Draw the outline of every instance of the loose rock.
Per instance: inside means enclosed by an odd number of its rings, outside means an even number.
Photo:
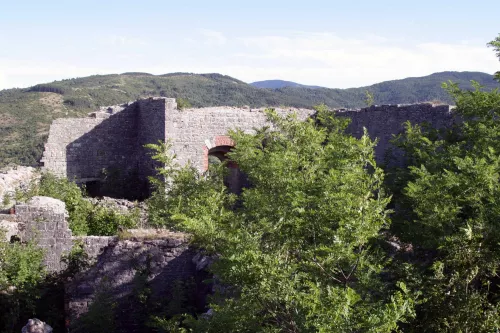
[[[52,327],[51,326],[36,318],[32,319],[29,319],[27,324],[23,327],[21,332],[24,333],[52,333],[53,331]]]

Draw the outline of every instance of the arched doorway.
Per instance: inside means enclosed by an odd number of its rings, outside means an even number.
[[[231,192],[236,194],[240,194],[245,183],[245,176],[240,170],[237,164],[232,161],[228,161],[227,153],[233,148],[233,146],[225,145],[214,147],[208,150],[208,165],[222,163],[226,162],[228,168],[228,172],[224,180],[225,185]]]

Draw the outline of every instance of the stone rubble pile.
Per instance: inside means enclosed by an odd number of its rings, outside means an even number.
[[[17,190],[26,191],[33,182],[39,180],[41,175],[35,168],[23,166],[15,166],[0,170],[0,210],[4,210],[12,207],[15,203],[15,194]]]
[[[125,214],[128,213],[137,208],[139,209],[139,223],[138,227],[143,228],[147,226],[148,217],[147,214],[147,206],[145,202],[130,201],[125,199],[120,199],[108,197],[105,196],[100,198],[88,198],[87,200],[91,202],[94,206],[100,206],[112,209]]]
[[[52,333],[53,331],[52,327],[51,326],[36,318],[32,319],[29,319],[27,324],[23,327],[21,333]]]

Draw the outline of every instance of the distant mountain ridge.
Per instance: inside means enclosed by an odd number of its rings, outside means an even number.
[[[255,87],[260,88],[276,89],[288,87],[294,87],[309,88],[313,89],[320,88],[324,88],[319,86],[305,85],[290,81],[280,80],[265,80],[263,81],[258,81],[250,83],[249,84]]]
[[[129,72],[124,74],[96,75],[39,84],[26,89],[8,89],[0,91],[0,167],[9,163],[28,165],[36,165],[43,150],[43,144],[52,120],[64,117],[80,117],[103,106],[121,104],[141,98],[153,96],[161,96],[187,99],[195,107],[224,105],[231,106],[247,106],[255,107],[276,106],[311,107],[322,102],[332,108],[357,108],[365,106],[366,90],[373,95],[375,104],[416,103],[437,100],[446,103],[453,103],[452,98],[440,87],[443,81],[453,80],[464,88],[471,88],[470,80],[475,80],[489,89],[500,87],[492,75],[479,72],[446,72],[436,73],[427,76],[382,82],[366,87],[343,89],[332,89],[298,84],[291,86],[285,81],[277,82],[279,88],[260,88],[229,76],[216,73],[199,74],[189,73],[172,73],[159,75],[137,72]]]

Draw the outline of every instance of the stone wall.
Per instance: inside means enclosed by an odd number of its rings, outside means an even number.
[[[363,134],[363,127],[367,128],[369,134],[372,140],[378,139],[378,143],[375,149],[375,154],[377,159],[377,163],[385,163],[385,154],[392,145],[390,141],[394,136],[403,132],[405,122],[409,121],[413,124],[421,124],[426,122],[435,128],[448,128],[453,124],[454,118],[449,105],[440,105],[436,106],[427,103],[425,104],[403,105],[390,105],[374,106],[358,110],[338,111],[336,115],[350,118],[351,122],[346,131],[359,139]],[[403,163],[400,150],[393,150],[393,161],[387,161],[387,162],[399,164]]]
[[[138,140],[137,155],[142,157],[138,160],[139,166],[139,176],[141,180],[146,180],[148,176],[153,176],[156,174],[155,169],[158,165],[156,162],[149,158],[151,151],[143,146],[145,145],[158,142],[158,140],[165,142],[166,138],[166,120],[165,122],[166,113],[170,110],[176,109],[177,105],[176,104],[175,99],[167,99],[162,98],[158,99],[151,99],[141,100],[137,102],[138,106]],[[147,180],[141,182],[143,196],[149,195],[149,188]]]
[[[164,234],[160,239],[142,239],[134,238],[127,240],[115,240],[109,243],[98,256],[97,261],[90,269],[76,276],[66,287],[66,314],[73,328],[79,327],[79,318],[88,312],[98,294],[106,293],[106,297],[111,297],[116,305],[114,312],[118,323],[117,332],[132,332],[134,327],[139,324],[129,315],[138,312],[137,295],[140,276],[147,281],[154,303],[161,300],[162,304],[167,304],[172,297],[173,288],[176,281],[187,281],[194,278],[196,274],[196,266],[193,260],[195,252],[188,247],[188,240],[186,234],[176,233]]]
[[[210,107],[206,108],[179,110],[169,110],[167,113],[167,138],[173,142],[172,151],[177,157],[177,162],[183,165],[190,161],[200,172],[206,169],[207,156],[205,151],[221,145],[231,145],[231,143],[224,143],[228,131],[232,129],[241,129],[250,133],[269,124],[264,113],[264,109],[256,109],[229,107]],[[296,113],[300,119],[305,119],[314,114],[315,111],[306,109],[277,109],[279,114]]]
[[[111,301],[109,310],[116,323],[116,332],[140,332],[134,328],[144,327],[150,316],[149,312],[141,312],[138,308],[154,309],[159,316],[172,304],[187,306],[200,312],[205,311],[206,297],[212,290],[212,286],[204,282],[208,277],[208,273],[204,270],[210,260],[189,247],[189,238],[187,234],[158,229],[143,229],[127,230],[121,235],[127,238],[123,240],[116,236],[94,236],[72,237],[67,220],[65,205],[62,201],[47,197],[33,197],[28,203],[15,205],[15,214],[6,214],[0,215],[2,222],[16,225],[14,232],[22,241],[35,241],[45,252],[44,264],[47,270],[52,273],[62,272],[66,266],[61,261],[62,256],[70,252],[74,244],[81,244],[88,257],[90,266],[70,279],[65,287],[65,311],[72,330],[80,325],[80,320],[91,308],[94,301],[104,294]],[[144,292],[148,294],[147,305],[141,296]],[[158,309],[159,304],[166,305],[165,309]],[[182,301],[176,298],[182,293]]]
[[[148,98],[124,106],[105,109],[92,114],[93,118],[71,119],[58,119],[52,124],[42,161],[47,170],[80,182],[96,180],[106,180],[99,194],[117,197],[138,198],[145,198],[149,193],[147,177],[155,174],[155,164],[151,159],[148,150],[143,147],[145,144],[168,140],[172,141],[172,152],[176,154],[178,162],[183,165],[190,161],[200,171],[206,170],[208,162],[208,152],[217,146],[231,144],[227,137],[228,130],[238,128],[248,132],[268,125],[263,109],[257,109],[230,107],[214,107],[194,109],[177,110],[175,100],[166,98]],[[376,158],[379,163],[383,162],[385,153],[390,146],[390,138],[403,130],[403,123],[408,120],[414,123],[426,122],[435,127],[447,127],[454,121],[448,106],[434,106],[430,104],[392,105],[375,106],[359,110],[337,111],[337,115],[352,118],[348,132],[358,137],[362,134],[363,127],[367,128],[372,139],[378,138],[379,142],[376,148]],[[316,111],[304,109],[276,109],[281,114],[296,112],[301,120],[313,115]],[[401,158],[396,154],[396,159]]]
[[[104,250],[104,249],[113,244],[118,240],[118,236],[74,236],[72,239],[73,245],[82,245],[84,251],[87,255],[90,262],[92,263],[96,261],[99,256]]]
[[[148,184],[147,177],[153,175],[155,166],[152,162],[147,151],[143,146],[148,143],[155,143],[159,140],[165,141],[165,118],[166,110],[177,107],[174,99],[156,98],[151,98],[123,105],[104,108],[91,114],[86,118],[57,119],[52,123],[42,159],[44,169],[58,175],[74,180],[78,183],[86,184],[91,194],[113,196],[111,197],[141,198],[148,194]]]
[[[56,199],[45,197],[33,197],[28,203],[15,205],[16,220],[19,224],[19,235],[22,241],[34,240],[45,252],[44,264],[49,272],[54,272],[62,270],[65,266],[61,262],[61,257],[72,249],[72,235],[67,220],[67,213],[63,202]]]

